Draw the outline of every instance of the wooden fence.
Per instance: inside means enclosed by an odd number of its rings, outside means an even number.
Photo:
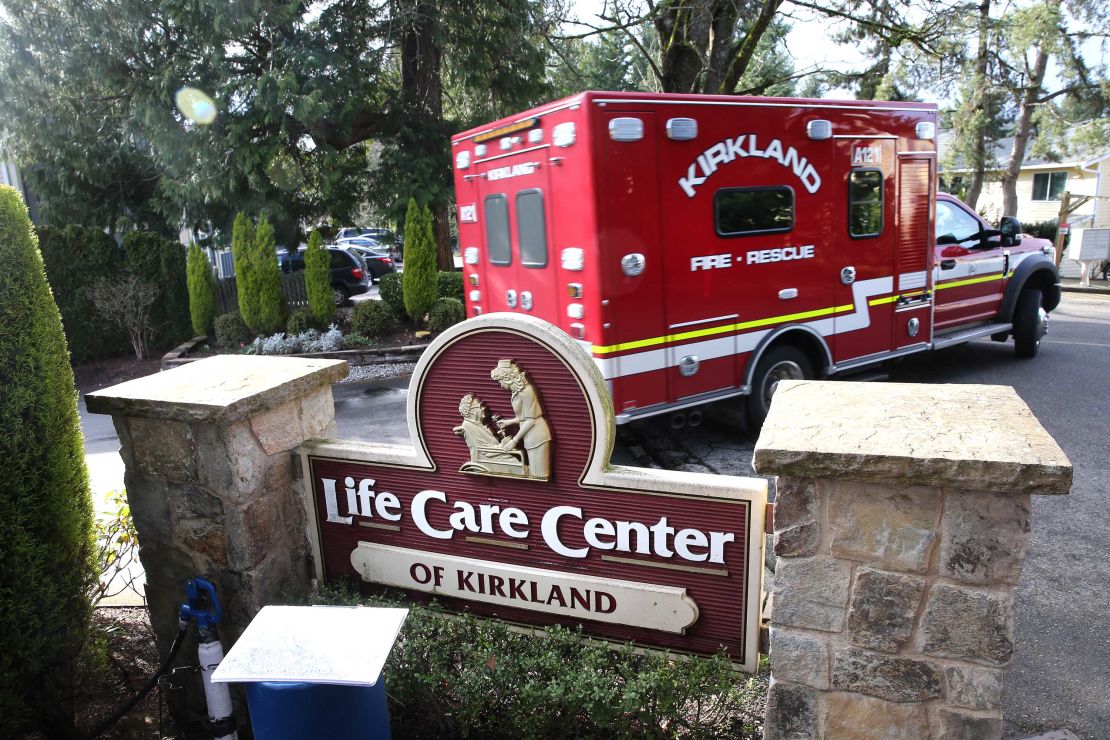
[[[308,301],[303,272],[281,273],[281,287],[288,306],[290,310],[308,306]],[[235,277],[216,280],[216,295],[217,313],[222,314],[238,310],[238,299],[236,281]]]

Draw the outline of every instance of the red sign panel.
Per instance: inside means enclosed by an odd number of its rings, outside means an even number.
[[[432,595],[453,607],[529,625],[581,625],[585,631],[604,638],[702,654],[727,649],[735,663],[756,669],[765,486],[760,480],[609,467],[613,416],[603,383],[586,352],[555,328],[540,321],[494,315],[468,321],[443,334],[425,354],[411,381],[409,409],[414,449],[328,441],[308,443],[304,450],[320,575],[325,579],[348,578],[367,591],[387,585],[426,600]]]

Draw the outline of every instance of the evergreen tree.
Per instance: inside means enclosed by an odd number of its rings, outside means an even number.
[[[287,306],[282,289],[281,274],[275,250],[276,242],[274,230],[267,216],[263,215],[258,224],[255,234],[253,252],[249,268],[254,272],[252,282],[256,289],[257,311],[257,326],[253,325],[247,320],[248,326],[261,334],[268,335],[280,330],[284,326]]]
[[[238,297],[239,312],[244,322],[253,330],[258,323],[258,307],[257,288],[254,282],[255,272],[252,267],[255,237],[253,224],[247,215],[241,212],[236,215],[232,235],[232,251]]]
[[[0,713],[5,730],[16,737],[33,721],[49,737],[73,736],[71,663],[85,641],[90,609],[87,595],[94,581],[92,508],[77,409],[77,398],[59,311],[51,294],[26,208],[15,188],[0,185],[0,351],[0,374],[4,379],[4,391],[0,395],[0,549],[0,663]]]
[[[304,276],[310,309],[314,319],[319,326],[326,326],[334,320],[336,312],[336,305],[332,294],[330,282],[330,254],[325,247],[323,238],[318,230],[313,230],[309,238],[304,258],[305,262]]]
[[[427,312],[437,298],[437,277],[436,244],[433,232],[432,216],[427,206],[418,207],[415,199],[410,198],[407,211],[405,230],[405,250],[406,256],[402,282],[405,308],[410,318],[419,325]]]
[[[215,281],[210,264],[202,249],[194,242],[189,246],[187,260],[189,306],[192,328],[195,336],[210,334],[216,310]]]

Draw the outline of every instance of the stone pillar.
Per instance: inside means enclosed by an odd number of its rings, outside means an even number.
[[[184,597],[184,581],[199,576],[212,580],[223,603],[225,618],[220,627],[225,646],[238,637],[262,605],[303,597],[308,591],[313,571],[307,544],[307,522],[300,485],[293,480],[293,450],[308,438],[336,436],[331,384],[347,375],[346,361],[255,356],[221,355],[88,394],[86,403],[90,412],[111,414],[121,442],[128,499],[138,534],[151,620],[164,658],[177,629],[177,614]]]
[[[1010,387],[795,381],[780,383],[752,462],[758,473],[778,475],[773,544],[777,558],[770,640],[771,677],[764,738],[999,738],[1002,732],[1002,680],[1014,653],[1013,592],[1021,573],[1031,526],[1030,494],[1067,494],[1073,473],[1066,456]]]

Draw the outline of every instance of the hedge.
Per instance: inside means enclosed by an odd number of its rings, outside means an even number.
[[[172,347],[192,336],[189,304],[185,246],[176,241],[168,239],[152,232],[130,232],[123,237],[126,271],[152,283],[158,288],[158,295],[151,309],[151,341],[155,347]]]
[[[59,309],[72,360],[78,362],[105,358],[127,353],[130,347],[125,332],[100,318],[88,298],[86,291],[96,280],[117,278],[124,269],[124,252],[110,236],[99,230],[70,225],[63,230],[50,227],[43,227],[39,233],[39,244],[50,286]]]
[[[461,302],[465,302],[464,293],[464,287],[463,274],[458,271],[442,271],[437,273],[437,295],[439,299],[448,298],[452,298]]]
[[[85,641],[90,611],[88,594],[95,581],[92,507],[77,408],[77,397],[59,310],[53,299],[25,206],[16,189],[0,185],[0,349],[0,371],[6,382],[0,397],[0,559],[0,673],[0,712],[5,730],[16,737],[33,722],[49,738],[73,735],[72,696],[72,663]]]

